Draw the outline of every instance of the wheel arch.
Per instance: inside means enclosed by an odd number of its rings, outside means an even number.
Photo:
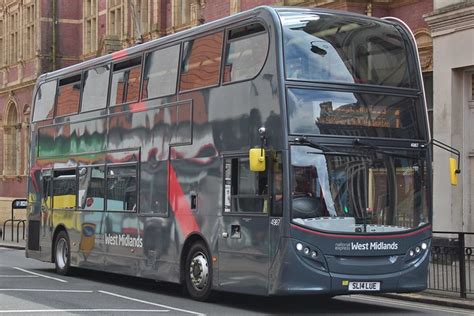
[[[185,273],[184,275],[186,260],[187,256],[192,245],[196,243],[201,241],[207,249],[208,252],[210,256],[210,261],[211,265],[213,264],[212,260],[212,256],[208,242],[206,240],[203,235],[197,232],[196,232],[189,234],[185,241],[181,250],[180,257],[180,271],[179,280],[180,284],[184,284],[185,278]]]

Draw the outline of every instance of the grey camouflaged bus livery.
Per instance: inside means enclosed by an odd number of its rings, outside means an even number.
[[[424,93],[415,43],[408,29],[396,22],[341,12],[311,9],[261,7],[40,76],[36,85],[31,126],[27,257],[55,263],[58,273],[66,274],[75,267],[181,283],[194,299],[205,300],[213,290],[267,295],[408,292],[425,290],[431,237],[431,156]],[[249,149],[265,149],[265,170],[257,173],[249,168]]]

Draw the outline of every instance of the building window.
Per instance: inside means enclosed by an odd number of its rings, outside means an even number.
[[[190,20],[190,0],[174,0],[173,3],[173,26],[180,26],[189,24]]]
[[[1,18],[0,21],[0,67],[6,64],[5,56],[4,51],[4,37],[5,27],[5,23],[3,18]]]
[[[132,26],[134,30],[134,34],[137,39],[141,38],[149,31],[148,14],[148,0],[131,0],[132,18],[133,17]]]
[[[433,135],[433,72],[425,72],[423,73],[423,77],[425,92],[426,104],[428,113],[429,125],[431,135]]]
[[[239,12],[241,8],[241,4],[240,1],[242,0],[230,0],[230,13],[231,15]]]
[[[84,54],[88,54],[97,50],[97,0],[86,0],[84,3]]]
[[[474,101],[474,74],[472,74],[471,77],[471,100]]]
[[[20,130],[21,126],[19,123],[19,117],[16,104],[14,103],[10,103],[8,108],[6,121],[6,125],[4,128],[4,171],[4,175],[17,175],[20,173],[19,171],[21,159],[20,154]]]
[[[35,5],[31,4],[24,8],[23,13],[23,19],[25,26],[24,54],[25,59],[33,58],[35,54]]]
[[[108,29],[107,31],[109,35],[113,35],[118,37],[119,39],[123,38],[123,11],[123,5],[122,0],[108,0]]]
[[[19,47],[19,37],[18,33],[19,23],[19,15],[18,11],[14,11],[9,14],[8,18],[9,48],[9,64],[13,64],[17,63],[18,59]]]

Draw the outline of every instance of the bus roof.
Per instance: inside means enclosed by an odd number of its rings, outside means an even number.
[[[355,13],[338,11],[334,10],[317,8],[278,7],[265,6],[260,6],[234,15],[206,23],[192,28],[168,35],[150,41],[99,57],[95,58],[76,64],[51,72],[42,74],[38,79],[37,84],[52,78],[78,72],[85,69],[98,65],[105,64],[114,60],[119,60],[150,49],[166,44],[181,40],[219,28],[224,27],[229,24],[233,23],[254,17],[264,12],[270,13],[275,20],[280,20],[277,13],[281,12],[324,13],[343,15],[359,16],[365,19],[376,19],[368,16]]]

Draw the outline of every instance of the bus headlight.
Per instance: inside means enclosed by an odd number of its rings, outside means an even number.
[[[429,245],[429,241],[423,241],[423,242],[416,244],[410,248],[408,250],[405,259],[405,265],[409,266],[413,264],[423,257],[424,254],[428,251]]]
[[[305,242],[293,240],[293,244],[295,248],[297,256],[303,260],[307,264],[311,266],[320,270],[327,271],[327,264],[324,257],[323,253],[315,246]]]

